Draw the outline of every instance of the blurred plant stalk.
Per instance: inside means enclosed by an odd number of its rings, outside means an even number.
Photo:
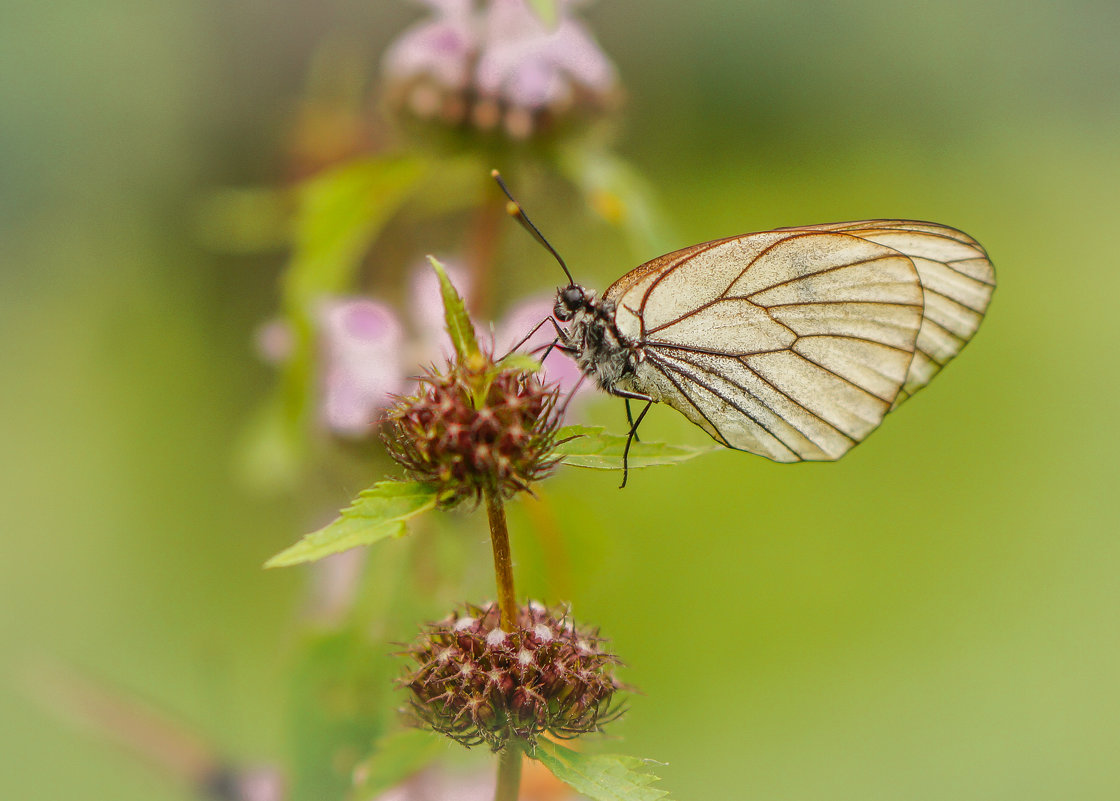
[[[240,765],[222,756],[212,743],[163,711],[133,695],[111,687],[61,663],[41,659],[24,666],[22,679],[31,696],[63,722],[96,738],[110,743],[174,780],[199,797],[221,801],[283,801],[287,798],[283,776],[278,767]]]

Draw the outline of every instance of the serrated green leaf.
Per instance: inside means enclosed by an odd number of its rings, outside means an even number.
[[[555,0],[529,0],[531,6],[533,10],[537,15],[547,26],[551,27],[556,24],[558,17],[557,9]]]
[[[542,763],[555,776],[578,792],[596,801],[656,801],[669,798],[668,792],[648,786],[655,782],[660,778],[649,772],[650,761],[623,755],[590,755],[577,752],[542,738],[538,743],[533,757]]]
[[[540,370],[542,366],[539,360],[527,354],[514,352],[508,355],[498,362],[496,366],[498,371],[516,371],[528,373],[534,373]]]
[[[464,301],[448,277],[442,264],[432,256],[427,256],[439,280],[445,315],[445,321],[448,333],[453,343],[459,361],[466,361],[471,357],[477,356],[480,352],[474,328],[466,309]]]
[[[363,256],[381,228],[402,204],[423,174],[424,162],[413,155],[356,159],[318,175],[299,188],[295,222],[295,247],[291,264],[284,278],[284,292],[289,314],[307,314],[310,305],[324,295],[348,291]]]
[[[359,763],[354,771],[355,783],[351,797],[356,801],[366,801],[395,786],[419,771],[446,750],[446,739],[429,731],[413,728],[400,730],[379,739],[371,756]]]
[[[555,453],[563,457],[563,463],[572,466],[593,469],[622,470],[622,457],[627,437],[605,433],[603,427],[566,426],[557,433],[557,439],[574,438],[557,446]],[[627,461],[629,469],[635,469],[683,462],[718,449],[718,446],[678,446],[661,443],[640,442],[635,440],[631,445]]]
[[[435,507],[438,493],[432,486],[416,482],[389,482],[378,483],[360,493],[351,506],[343,510],[338,518],[320,530],[308,534],[295,544],[268,560],[266,568],[286,566],[318,560],[331,554],[390,538],[403,536],[406,532],[405,521]]]

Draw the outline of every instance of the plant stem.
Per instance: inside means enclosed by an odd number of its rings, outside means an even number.
[[[493,491],[488,489],[484,492],[490,529],[501,617],[501,629],[507,632],[515,631],[518,627],[519,614],[514,586],[512,563],[503,500]]]
[[[505,198],[495,188],[488,175],[486,180],[491,184],[487,188],[485,199],[476,212],[472,225],[472,236],[467,248],[467,267],[470,278],[468,305],[472,313],[483,318],[490,318],[492,310],[495,259],[502,225],[506,218]]]
[[[500,754],[496,789],[495,790],[494,801],[517,801],[519,796],[522,766],[522,750],[515,742],[509,742]]]

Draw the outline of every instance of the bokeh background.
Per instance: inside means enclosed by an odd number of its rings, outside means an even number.
[[[546,487],[571,556],[570,594],[579,618],[598,622],[630,665],[625,678],[643,689],[610,749],[664,760],[664,786],[681,799],[1115,799],[1120,788],[1120,547],[1116,465],[1120,272],[1115,241],[1120,209],[1120,6],[1107,2],[800,3],[600,0],[585,16],[619,69],[628,95],[618,147],[656,189],[681,244],[783,225],[882,216],[940,220],[975,234],[993,255],[1000,283],[986,322],[956,363],[839,464],[782,466],[731,451],[635,475],[622,493],[614,475],[568,470]],[[64,724],[25,689],[41,660],[58,661],[158,706],[238,759],[282,760],[290,739],[291,661],[307,571],[261,571],[261,562],[316,522],[292,498],[255,495],[233,480],[233,446],[274,376],[253,354],[252,331],[275,310],[281,253],[221,254],[199,237],[198,210],[215,188],[279,182],[283,136],[305,91],[313,55],[339,36],[376,71],[378,52],[418,11],[397,2],[23,2],[0,3],[0,532],[0,799],[186,799],[188,791],[121,751]],[[656,252],[633,253],[615,232],[540,195],[538,219],[584,281],[600,287]],[[520,290],[555,286],[554,266],[510,225]],[[526,593],[550,593],[524,510],[513,509]],[[691,428],[666,409],[651,416],[646,438],[701,442]],[[465,573],[463,596],[489,593],[485,546],[479,535],[461,553],[484,561]],[[326,480],[316,491],[339,505],[359,486]],[[620,428],[620,405],[605,399],[587,415]]]

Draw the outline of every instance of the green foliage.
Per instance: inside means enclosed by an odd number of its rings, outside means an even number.
[[[417,482],[400,482],[388,481],[378,483],[362,492],[348,508],[344,509],[336,520],[319,530],[306,535],[295,544],[268,560],[264,566],[270,568],[315,561],[331,554],[394,537],[402,537],[406,532],[405,521],[436,506],[438,496],[436,490],[428,485]]]
[[[392,714],[392,673],[394,666],[383,643],[373,641],[368,635],[368,627],[355,622],[336,630],[311,633],[301,642],[292,675],[288,707],[290,711],[289,740],[290,801],[314,801],[343,798],[351,785],[354,766],[368,752],[369,744],[381,735],[388,724],[387,717]]]
[[[558,16],[556,5],[556,0],[529,0],[529,4],[540,19],[548,26],[552,26],[556,23]]]
[[[424,160],[411,155],[355,159],[310,179],[297,190],[297,206],[294,219],[294,253],[282,280],[283,316],[292,336],[292,348],[282,368],[277,398],[268,399],[242,444],[239,462],[248,481],[262,487],[282,486],[294,481],[304,446],[304,429],[314,387],[314,307],[325,296],[349,291],[364,255],[388,221],[420,183],[425,173]]]
[[[622,228],[633,250],[644,258],[669,251],[680,246],[681,240],[673,231],[673,227],[655,199],[655,193],[647,180],[625,160],[603,147],[592,147],[582,141],[559,148],[555,158],[556,165],[582,192],[590,206],[607,221]]]
[[[423,160],[413,156],[392,156],[360,159],[349,161],[310,180],[299,189],[295,225],[295,252],[284,282],[284,294],[289,313],[302,314],[323,295],[350,290],[355,270],[377,234],[406,198],[423,173]]]
[[[541,362],[537,359],[527,354],[514,352],[508,355],[499,361],[496,366],[497,370],[502,371],[514,371],[528,373],[535,373],[541,369]]]
[[[596,801],[656,801],[668,798],[668,793],[650,786],[660,778],[648,771],[649,761],[625,755],[590,755],[577,752],[550,741],[541,739],[531,756],[541,762],[559,779],[580,793]]]
[[[440,289],[444,307],[447,330],[455,348],[458,362],[466,362],[480,353],[474,328],[466,309],[464,301],[450,281],[442,264],[430,255],[428,258],[439,279]]]
[[[351,797],[358,801],[365,801],[395,786],[423,768],[446,749],[447,741],[441,736],[416,727],[397,731],[380,738],[375,745],[372,755],[358,764],[354,771],[355,780],[354,791]]]
[[[246,486],[265,492],[290,484],[299,470],[299,459],[302,445],[298,429],[288,424],[284,399],[280,392],[274,392],[265,399],[254,412],[242,431],[234,453],[234,468],[238,477]]]
[[[554,452],[563,457],[563,464],[591,469],[622,470],[622,457],[627,437],[604,433],[603,427],[590,427],[574,425],[562,428],[557,435],[558,440],[571,439],[559,445]],[[689,460],[718,449],[715,445],[702,447],[688,446],[678,446],[661,443],[640,442],[635,440],[631,445],[627,461],[630,469],[672,464]]]

